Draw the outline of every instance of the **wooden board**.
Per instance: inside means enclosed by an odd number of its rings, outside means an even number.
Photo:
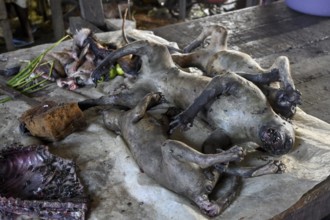
[[[82,18],[83,18],[86,20],[99,27],[101,27],[105,25],[103,9],[102,1],[101,0],[97,0],[89,1],[79,0],[80,9]]]

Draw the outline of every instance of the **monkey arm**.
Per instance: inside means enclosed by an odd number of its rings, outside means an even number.
[[[208,105],[213,103],[213,102],[219,95],[226,94],[230,94],[236,90],[242,85],[235,74],[229,72],[222,75],[216,76],[207,84],[205,88],[202,92],[194,101],[189,107],[173,119],[170,124],[170,128],[169,133],[173,133],[174,129],[181,127],[185,130],[192,126],[193,121],[197,114]]]

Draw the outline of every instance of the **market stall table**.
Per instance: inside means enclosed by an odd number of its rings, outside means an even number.
[[[330,19],[301,14],[288,9],[282,1],[265,7],[255,7],[168,26],[153,30],[155,34],[169,41],[177,42],[180,47],[184,47],[199,34],[203,25],[210,23],[216,23],[221,24],[229,30],[229,38],[228,47],[248,53],[264,66],[268,67],[278,56],[285,55],[290,59],[292,75],[297,87],[302,93],[302,102],[301,109],[312,116],[306,115],[299,110],[299,137],[303,139],[303,132],[311,130],[317,134],[311,142],[314,145],[318,144],[317,139],[321,137],[328,138],[325,133],[330,130],[330,113],[326,110],[330,108],[329,89],[330,72],[328,65],[330,58]],[[90,111],[88,121],[90,125],[86,131],[73,134],[61,142],[52,144],[52,151],[60,155],[72,158],[77,161],[83,176],[83,182],[87,184],[93,198],[90,219],[117,219],[124,216],[147,219],[174,219],[182,217],[199,218],[198,214],[190,212],[190,204],[167,192],[145,177],[134,165],[127,150],[113,147],[105,150],[105,146],[123,146],[122,140],[104,129],[96,111]],[[284,208],[270,207],[263,213],[259,210],[268,205],[263,202],[259,206],[245,214],[242,205],[233,204],[228,211],[224,213],[224,217],[251,219],[320,219],[330,214],[329,208],[330,200],[330,180],[329,175],[330,165],[328,161],[321,161],[321,170],[325,170],[320,181],[307,181],[306,186],[302,187],[303,193],[294,201],[291,205]],[[11,141],[19,140],[19,136],[10,121],[14,120],[10,108],[17,108],[16,113],[20,113],[27,109],[28,105],[22,101],[16,100],[3,105],[2,111],[3,123],[1,130],[2,139],[1,144],[7,144]],[[92,87],[72,92],[57,88],[44,95],[57,101],[63,101],[63,97],[68,101],[75,101],[87,98],[96,98],[102,95],[102,85],[91,92]],[[0,70],[10,65],[38,54],[50,45],[43,45],[32,48],[1,54]],[[286,175],[281,176],[265,178],[283,181],[283,188],[292,187],[292,183],[285,185]],[[269,199],[275,198],[281,198],[281,192],[270,192]],[[319,141],[326,152],[330,150],[323,139]],[[262,184],[261,177],[252,183]],[[24,143],[29,144],[32,139],[24,139]],[[142,186],[141,191],[133,191],[139,188],[135,185]],[[66,41],[61,47],[70,46]],[[285,160],[292,162],[289,155]],[[282,195],[284,199],[291,195]],[[167,198],[160,199],[160,194]],[[171,208],[173,212],[164,211]],[[313,170],[308,166],[306,170]],[[308,143],[311,140],[302,140]],[[94,161],[101,160],[99,164]],[[111,195],[109,199],[106,195]]]

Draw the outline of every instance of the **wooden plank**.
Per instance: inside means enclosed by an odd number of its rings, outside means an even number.
[[[61,5],[61,1],[55,0],[50,0],[51,11],[52,23],[54,35],[54,40],[56,41],[62,38],[65,34],[64,23],[63,18],[63,14]]]
[[[299,201],[287,210],[283,212],[271,219],[272,220],[290,220],[297,219],[295,220],[308,219],[313,219],[318,220],[325,219],[330,219],[329,212],[329,208],[328,203],[329,205],[330,189],[330,178],[327,178],[327,180],[321,183],[316,186],[302,197]]]
[[[267,26],[272,23],[277,23],[281,21],[285,21],[289,19],[293,19],[298,16],[302,16],[301,14],[293,11],[289,9],[281,2],[279,3],[274,3],[274,4],[261,7],[252,7],[240,10],[240,13],[235,13],[235,11],[203,18],[171,25],[164,27],[153,29],[154,33],[170,41],[176,41],[180,47],[185,46],[201,32],[202,26],[212,23],[216,23],[220,24],[224,26],[229,30],[233,36],[241,37],[243,38],[244,36],[242,31],[253,29],[259,27]],[[242,33],[242,35],[237,36],[238,33]]]
[[[102,2],[101,0],[86,1],[88,0],[79,0],[80,7],[81,13],[82,18],[99,27],[100,28],[104,27],[105,25],[105,21]]]

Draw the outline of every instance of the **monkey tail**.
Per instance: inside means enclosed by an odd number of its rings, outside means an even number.
[[[130,44],[129,43],[125,30],[125,23],[127,18],[128,10],[126,7],[125,12],[123,17],[122,26],[122,36],[126,44]]]

